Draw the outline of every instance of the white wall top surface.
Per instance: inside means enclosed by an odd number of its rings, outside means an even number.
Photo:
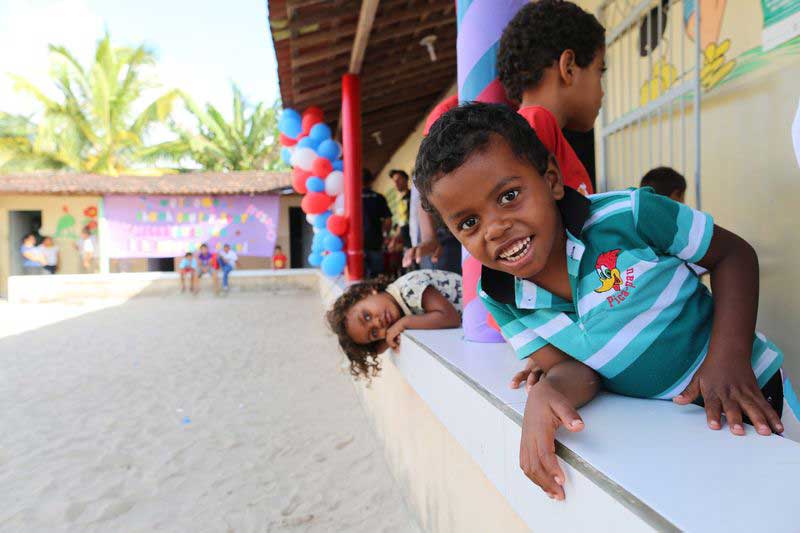
[[[615,485],[616,495],[633,496],[634,504],[647,508],[678,528],[689,531],[800,531],[800,511],[797,488],[800,477],[800,445],[778,436],[760,437],[750,426],[745,437],[734,437],[727,429],[712,431],[707,428],[703,409],[696,406],[679,407],[668,401],[632,399],[607,393],[602,394],[580,410],[586,424],[585,430],[577,434],[560,431],[557,438],[570,451],[562,455],[569,464],[584,462],[583,473],[592,478],[592,469],[599,485]],[[461,329],[426,331],[407,331],[403,342],[416,342],[499,408],[508,413],[520,424],[526,397],[524,391],[508,389],[509,380],[523,365],[507,345],[464,342]],[[401,364],[402,349],[396,360]]]

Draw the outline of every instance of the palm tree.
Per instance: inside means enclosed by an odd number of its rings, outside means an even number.
[[[198,106],[188,94],[180,92],[186,108],[198,123],[194,132],[173,122],[172,126],[179,139],[143,150],[145,157],[152,162],[168,160],[179,164],[188,157],[205,169],[217,171],[262,170],[276,170],[288,168],[280,158],[281,147],[278,141],[279,133],[277,128],[279,104],[268,106],[260,103],[253,107],[244,98],[240,89],[233,84],[232,120],[228,122],[215,106],[206,103],[205,107]]]
[[[113,47],[108,33],[98,43],[92,65],[84,67],[65,47],[50,45],[49,49],[54,56],[53,77],[60,96],[54,99],[26,79],[13,75],[16,89],[34,97],[45,108],[37,125],[28,117],[0,114],[0,170],[64,169],[115,176],[121,174],[160,174],[171,170],[140,167],[142,153],[150,148],[145,145],[145,139],[150,127],[167,119],[179,94],[176,90],[167,91],[137,112],[144,92],[154,86],[145,79],[142,69],[154,63],[154,54],[143,46],[137,48]]]

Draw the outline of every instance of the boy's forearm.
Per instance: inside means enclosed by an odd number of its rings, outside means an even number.
[[[600,389],[601,383],[600,378],[596,371],[577,361],[571,360],[559,363],[551,368],[542,379],[568,399],[572,406],[576,408],[586,404],[596,396]]]
[[[723,232],[727,245],[725,252],[710,270],[711,283],[714,299],[714,315],[709,353],[750,359],[756,322],[759,292],[759,268],[757,255],[753,249],[746,241],[731,233],[720,229],[719,233]]]

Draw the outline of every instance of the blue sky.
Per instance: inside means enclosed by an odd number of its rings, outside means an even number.
[[[11,72],[25,76],[38,84],[47,84],[49,67],[47,43],[65,44],[84,63],[89,61],[96,41],[107,27],[115,44],[134,45],[144,42],[155,51],[158,59],[155,75],[165,87],[179,87],[188,91],[199,102],[210,101],[228,115],[230,104],[230,81],[236,81],[250,101],[274,102],[279,96],[275,58],[269,33],[265,0],[0,0],[0,110],[28,114],[36,109],[35,103],[13,92],[7,73]]]

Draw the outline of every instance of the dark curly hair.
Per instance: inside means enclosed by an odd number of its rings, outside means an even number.
[[[482,151],[488,144],[492,134],[502,137],[517,157],[530,163],[540,174],[544,174],[547,168],[549,153],[526,120],[511,108],[505,105],[473,102],[456,107],[443,114],[432,126],[427,137],[423,139],[417,155],[414,172],[414,183],[418,190],[423,208],[441,218],[428,200],[434,183],[444,175],[452,172],[461,166],[473,153]]]
[[[652,187],[658,195],[669,196],[675,192],[684,193],[687,186],[684,176],[679,173],[671,167],[657,167],[647,172],[641,180],[640,187]]]
[[[381,369],[378,357],[383,341],[376,341],[366,344],[358,344],[351,339],[347,332],[346,315],[353,306],[374,292],[383,292],[393,280],[387,276],[380,276],[374,279],[355,284],[347,288],[343,294],[339,296],[331,308],[326,314],[327,321],[331,329],[338,339],[339,344],[350,362],[350,374],[356,378],[363,377],[368,379],[378,376]]]
[[[544,69],[551,67],[566,49],[575,52],[575,60],[578,66],[583,68],[591,64],[597,52],[605,46],[605,29],[594,16],[571,2],[560,0],[540,0],[528,4],[521,9],[506,27],[501,38],[497,61],[497,67],[499,78],[509,98],[517,102],[521,101],[523,92],[527,89],[535,86],[541,81]]]

